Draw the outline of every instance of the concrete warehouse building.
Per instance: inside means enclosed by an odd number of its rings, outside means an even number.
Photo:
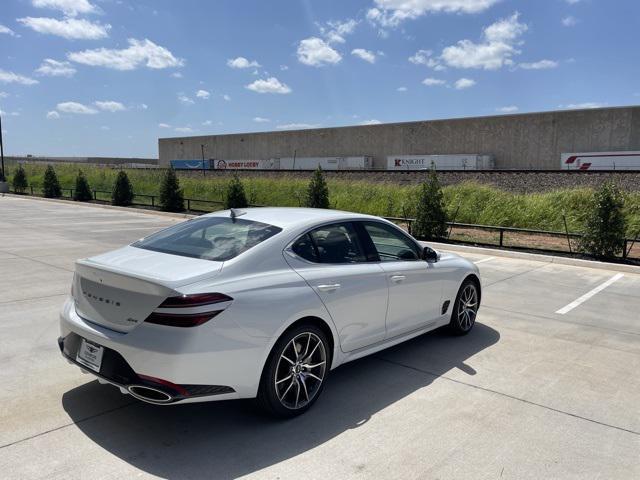
[[[386,168],[388,155],[464,154],[494,155],[496,169],[560,169],[560,153],[578,152],[627,151],[640,150],[640,106],[631,106],[467,118],[285,131],[213,135],[159,139],[159,166],[167,166],[171,160],[185,160],[202,159],[202,144],[205,159],[244,160],[255,160],[295,156],[300,157],[345,156],[372,155],[374,168]]]

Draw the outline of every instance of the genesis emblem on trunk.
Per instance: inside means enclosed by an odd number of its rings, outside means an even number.
[[[119,301],[117,301],[110,299],[98,296],[84,290],[83,291],[83,295],[88,298],[91,299],[107,304],[116,305],[114,306],[118,307],[121,305]]]

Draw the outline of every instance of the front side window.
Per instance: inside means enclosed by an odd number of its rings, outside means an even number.
[[[363,222],[364,226],[372,241],[377,251],[381,261],[414,261],[420,259],[420,253],[416,244],[407,236],[388,225],[376,222]]]
[[[317,263],[328,263],[335,264],[364,262],[366,259],[362,248],[359,242],[357,234],[353,227],[350,223],[340,223],[320,227],[301,237],[292,245],[293,252],[306,260]]]
[[[171,254],[216,261],[225,261],[231,259],[280,232],[281,228],[271,225],[239,218],[233,219],[229,217],[200,217],[161,231],[131,245],[134,247]]]

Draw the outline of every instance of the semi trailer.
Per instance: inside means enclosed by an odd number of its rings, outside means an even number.
[[[494,157],[490,155],[470,154],[456,154],[454,155],[393,155],[387,157],[387,170],[426,170],[434,168],[437,170],[489,170],[495,168],[495,161]]]
[[[561,153],[561,169],[568,170],[640,170],[640,151],[619,151],[617,152],[598,152],[576,153]]]

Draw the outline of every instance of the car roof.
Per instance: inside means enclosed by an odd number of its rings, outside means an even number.
[[[243,219],[255,221],[277,226],[284,229],[301,226],[312,225],[325,222],[361,219],[371,219],[380,220],[379,217],[363,214],[336,210],[309,208],[287,207],[256,207],[258,208],[234,209],[240,214],[239,217]],[[207,216],[226,217],[230,216],[230,210],[222,210],[207,215]]]

